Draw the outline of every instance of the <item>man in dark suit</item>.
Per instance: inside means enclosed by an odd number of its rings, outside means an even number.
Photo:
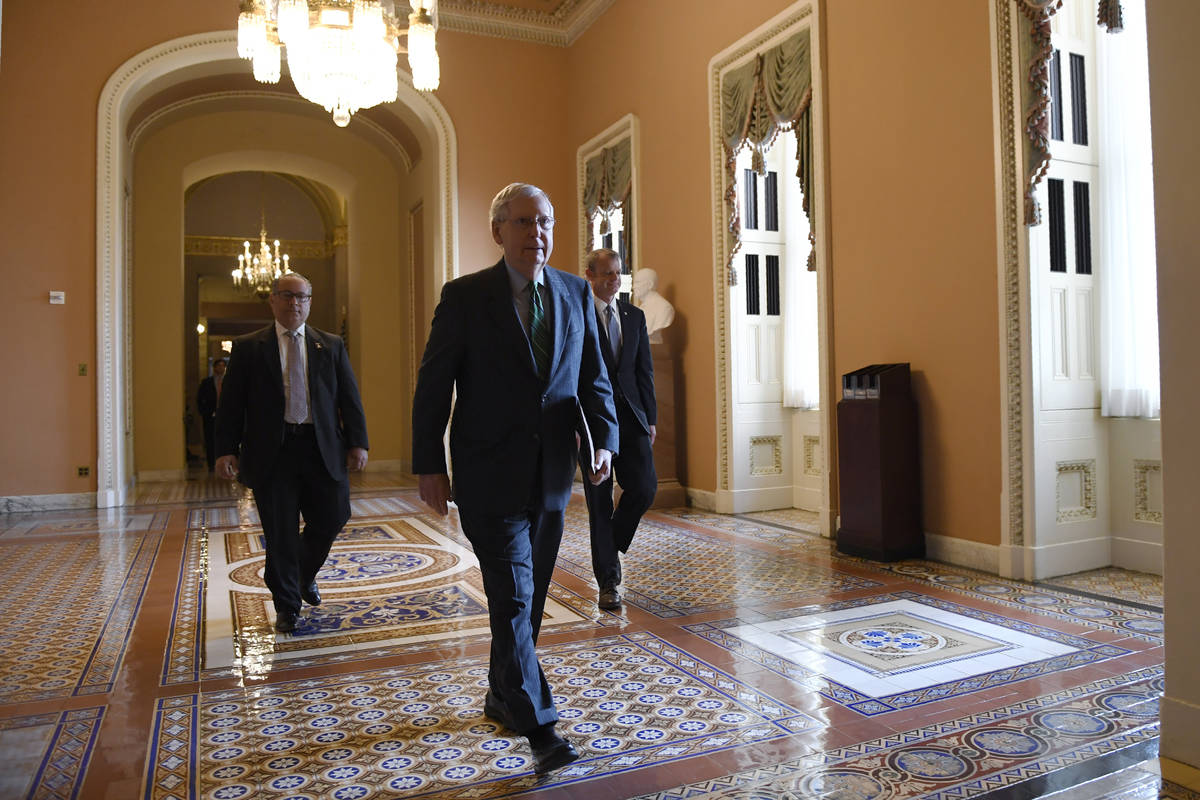
[[[598,605],[604,609],[618,609],[621,605],[622,569],[619,554],[627,551],[642,516],[651,506],[657,490],[657,477],[654,465],[652,447],[656,434],[656,407],[653,372],[645,316],[639,308],[617,297],[621,278],[621,261],[618,253],[610,249],[598,249],[589,253],[586,262],[586,276],[592,287],[600,337],[607,370],[613,389],[619,426],[619,451],[612,461],[613,473],[623,492],[614,510],[612,476],[598,484],[584,483],[584,492],[589,511],[593,570],[599,589]]]
[[[294,631],[303,601],[315,606],[322,602],[315,579],[336,536],[350,517],[348,469],[361,470],[367,462],[367,429],[358,389],[342,338],[305,325],[313,293],[310,281],[295,272],[277,279],[269,300],[275,323],[235,340],[223,386],[216,424],[217,476],[238,479],[253,490],[266,541],[265,581],[273,596],[277,631]],[[299,514],[306,520],[303,535],[299,529]]]
[[[216,452],[214,439],[215,417],[226,367],[226,358],[217,358],[212,365],[212,375],[206,377],[201,381],[197,393],[197,407],[202,420],[205,450],[209,473],[214,471]]]
[[[418,475],[420,496],[437,513],[445,515],[450,498],[457,504],[462,527],[478,558],[488,600],[492,643],[485,714],[529,739],[536,771],[545,773],[578,759],[576,749],[554,731],[557,715],[550,688],[534,651],[562,532],[564,511],[571,494],[577,455],[575,429],[581,407],[595,441],[597,480],[607,477],[617,441],[615,413],[586,281],[546,265],[553,246],[553,207],[543,190],[528,184],[511,184],[494,197],[490,211],[491,234],[505,255],[496,265],[445,284],[437,307],[419,373],[413,407],[413,472]],[[443,436],[450,415],[452,392],[455,396],[450,436],[453,489],[448,475]]]

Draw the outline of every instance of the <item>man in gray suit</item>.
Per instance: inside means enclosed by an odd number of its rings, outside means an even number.
[[[604,369],[589,287],[582,279],[547,266],[553,246],[554,212],[548,196],[536,186],[515,182],[496,195],[490,209],[491,234],[504,253],[496,265],[445,284],[435,314],[418,377],[413,406],[413,472],[418,475],[421,499],[443,516],[451,499],[457,504],[462,527],[479,560],[488,599],[492,644],[485,714],[529,739],[536,772],[545,773],[578,759],[576,749],[554,731],[558,717],[549,686],[536,657],[535,646],[562,533],[564,511],[571,494],[577,455],[575,433],[581,407],[595,442],[595,481],[607,478],[618,437],[611,388]],[[443,437],[455,396],[450,438],[453,486],[448,476]]]

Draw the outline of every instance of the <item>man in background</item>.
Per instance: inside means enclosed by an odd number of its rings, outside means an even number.
[[[212,375],[208,376],[201,381],[197,393],[196,402],[203,426],[204,442],[208,471],[213,473],[216,456],[214,438],[215,416],[219,401],[224,376],[226,369],[226,359],[222,357],[215,360],[212,365]]]
[[[619,449],[612,461],[613,474],[599,484],[583,483],[589,514],[593,571],[599,588],[598,606],[607,610],[619,609],[622,604],[622,568],[618,552],[626,553],[642,517],[652,504],[657,490],[657,477],[653,461],[652,445],[656,436],[656,406],[653,371],[645,315],[638,307],[618,298],[621,278],[621,261],[618,253],[610,249],[597,249],[587,255],[586,276],[591,285],[605,363],[613,391],[619,426]],[[614,475],[623,491],[614,509]]]
[[[276,279],[269,301],[275,323],[234,341],[216,419],[217,477],[239,480],[252,489],[266,540],[264,580],[272,595],[278,632],[294,632],[303,601],[315,606],[322,602],[315,579],[337,535],[350,517],[348,471],[366,467],[368,446],[365,416],[343,339],[306,325],[312,301],[312,283],[293,272]],[[301,513],[306,521],[302,535],[298,527]]]

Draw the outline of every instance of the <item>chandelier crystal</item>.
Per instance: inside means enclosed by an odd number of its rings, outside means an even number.
[[[235,288],[251,293],[264,300],[270,295],[275,280],[291,272],[288,254],[280,255],[280,240],[274,240],[273,249],[268,243],[265,221],[265,213],[263,213],[260,230],[260,241],[257,255],[251,252],[249,241],[243,241],[244,253],[238,255],[238,267],[231,272]]]
[[[242,0],[238,23],[238,56],[252,61],[255,79],[265,83],[279,82],[282,50],[286,46],[289,71],[300,95],[330,111],[337,126],[347,126],[354,112],[397,99],[397,54],[407,51],[414,87],[424,92],[437,89],[440,81],[440,64],[436,48],[436,0],[410,0],[409,28],[402,28],[398,18],[379,0]],[[400,37],[407,35],[407,49],[400,42]],[[385,0],[390,8],[394,0]]]

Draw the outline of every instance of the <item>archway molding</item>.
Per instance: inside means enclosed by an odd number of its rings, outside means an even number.
[[[96,238],[97,386],[97,507],[123,506],[132,480],[132,405],[129,372],[132,361],[129,314],[131,298],[130,237],[133,148],[129,128],[131,115],[146,98],[200,74],[219,72],[236,63],[236,31],[215,31],[172,39],[134,55],[112,73],[100,95],[97,121]],[[398,103],[412,112],[421,123],[432,146],[427,157],[432,160],[434,180],[430,192],[433,229],[442,232],[433,243],[431,291],[436,293],[443,282],[456,276],[458,243],[457,204],[457,144],[454,128],[446,110],[434,96],[414,90],[410,76],[401,71]],[[311,163],[316,172],[302,171],[340,191],[345,182],[337,176],[324,181],[326,169]],[[192,166],[196,180],[217,166],[197,164]]]

